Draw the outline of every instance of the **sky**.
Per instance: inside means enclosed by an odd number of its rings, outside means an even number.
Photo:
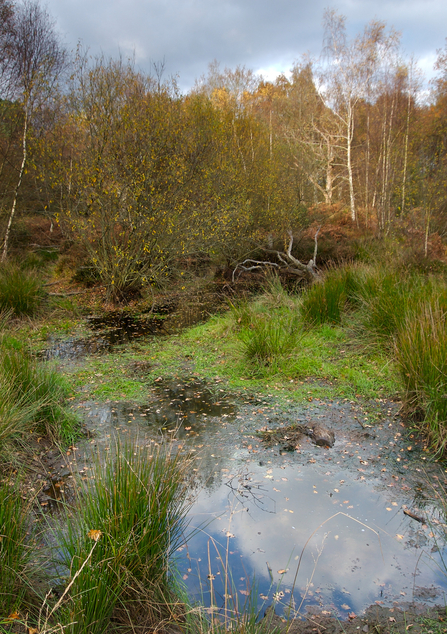
[[[318,58],[322,48],[323,30],[322,22],[324,10],[330,8],[345,16],[348,32],[351,37],[361,33],[368,22],[374,19],[381,20],[401,33],[402,51],[409,57],[413,55],[427,78],[433,77],[437,50],[445,46],[447,34],[447,0],[341,0],[335,3],[325,0],[42,0],[53,19],[64,43],[73,50],[79,41],[92,55],[131,56],[139,69],[147,73],[153,70],[153,64],[164,63],[165,78],[174,75],[182,92],[187,92],[198,78],[205,74],[210,63],[215,59],[224,67],[234,68],[240,65],[261,74],[267,79],[272,79],[281,72],[287,73],[295,61],[305,53]]]

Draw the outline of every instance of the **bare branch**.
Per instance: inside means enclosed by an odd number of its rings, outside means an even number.
[[[287,247],[285,252],[264,248],[264,252],[276,255],[281,265],[273,262],[248,259],[241,263],[238,263],[233,272],[231,281],[235,281],[235,275],[237,270],[246,271],[268,267],[277,267],[277,271],[283,271],[294,274],[301,278],[305,278],[311,281],[318,278],[318,272],[316,266],[316,262],[318,246],[318,237],[321,227],[319,227],[315,234],[314,238],[315,244],[313,258],[306,264],[295,258],[292,254],[292,250],[294,238],[292,230],[288,232],[289,238]],[[252,266],[245,266],[250,263]]]
[[[243,271],[250,271],[255,269],[259,269],[270,266],[276,267],[280,266],[278,264],[266,261],[258,261],[250,259],[246,259],[243,263],[238,263],[233,271],[232,276],[232,281],[235,282],[235,273],[239,267]],[[249,262],[254,264],[249,267],[244,266]],[[238,278],[241,275],[239,274]]]

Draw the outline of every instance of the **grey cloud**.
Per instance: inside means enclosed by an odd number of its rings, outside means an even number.
[[[328,0],[316,0],[310,4],[307,0],[113,0],[106,2],[102,0],[48,0],[47,5],[69,45],[74,47],[79,39],[94,53],[117,54],[120,49],[125,55],[135,50],[136,63],[144,70],[149,71],[151,62],[165,59],[167,74],[179,74],[180,85],[185,89],[192,85],[195,79],[205,72],[209,63],[215,58],[224,66],[234,67],[239,63],[255,70],[273,66],[279,70],[287,71],[294,60],[307,51],[316,56],[320,53],[322,38],[322,15]],[[392,0],[343,0],[333,7],[347,16],[347,25],[353,35],[362,30],[366,23],[375,17],[402,32],[402,42],[406,53],[415,53],[416,57],[427,58],[443,45],[447,30],[447,4],[442,0]]]

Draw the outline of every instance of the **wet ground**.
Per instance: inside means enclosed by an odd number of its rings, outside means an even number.
[[[91,437],[64,459],[47,463],[54,493],[67,486],[76,472],[88,478],[92,454],[111,455],[116,438],[129,439],[150,450],[152,443],[167,442],[193,456],[194,485],[191,492],[195,499],[184,546],[177,552],[179,569],[191,595],[209,606],[214,603],[220,612],[245,603],[251,594],[258,609],[274,604],[278,614],[318,609],[321,614],[351,620],[372,604],[386,608],[407,607],[414,604],[444,605],[447,587],[445,518],[435,499],[445,488],[445,472],[436,464],[427,464],[426,456],[414,439],[406,437],[396,404],[384,401],[367,404],[348,401],[326,402],[314,401],[305,407],[279,401],[274,394],[261,398],[227,394],[219,382],[207,386],[193,379],[185,382],[159,382],[149,394],[147,404],[79,402],[79,412]],[[310,425],[323,423],[335,432],[334,448],[317,447],[305,435],[296,449],[282,442],[265,444],[258,430],[273,429],[286,429],[292,424]],[[58,496],[48,492],[48,506]],[[230,587],[224,583],[231,576]]]
[[[92,331],[91,335],[80,337],[73,336],[67,337],[51,336],[48,341],[48,347],[42,352],[41,357],[47,360],[54,359],[72,361],[90,355],[105,354],[114,350],[116,346],[126,344],[137,339],[153,335],[169,335],[205,320],[222,308],[227,306],[228,296],[223,288],[217,287],[181,299],[170,296],[165,301],[161,300],[146,311],[137,314],[122,310],[112,311],[99,316],[94,314],[86,319],[85,326]]]

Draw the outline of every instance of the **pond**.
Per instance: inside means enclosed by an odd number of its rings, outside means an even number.
[[[128,439],[150,449],[152,443],[168,442],[193,457],[191,469],[195,479],[190,492],[194,499],[184,544],[176,554],[178,568],[192,598],[221,609],[242,605],[250,598],[258,608],[275,602],[277,611],[319,608],[342,619],[364,610],[370,604],[407,606],[412,603],[444,604],[447,585],[446,519],[434,500],[445,488],[445,474],[437,464],[429,464],[421,447],[406,438],[394,403],[382,400],[369,404],[346,400],[331,402],[314,401],[300,406],[271,394],[260,397],[227,394],[219,381],[207,386],[192,377],[189,381],[159,382],[150,392],[146,406],[120,402],[80,402],[77,408],[93,437],[77,446],[75,453],[54,465],[54,480],[77,471],[88,472],[92,455],[112,453],[116,437]],[[321,422],[334,430],[336,441],[332,448],[317,447],[306,436],[293,451],[285,451],[281,445],[266,446],[256,431],[267,428],[286,428],[292,423],[310,424]]]

